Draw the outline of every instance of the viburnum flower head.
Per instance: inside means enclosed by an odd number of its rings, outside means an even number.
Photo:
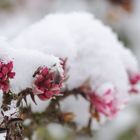
[[[38,97],[42,100],[44,100],[52,98],[53,96],[60,95],[60,91],[62,86],[63,78],[64,78],[63,75],[60,74],[58,70],[53,67],[52,68],[44,67],[39,67],[39,68],[34,75],[35,81],[34,79],[33,89],[33,93],[38,95]]]
[[[10,88],[9,79],[13,79],[15,75],[15,72],[11,71],[13,70],[13,63],[14,62],[10,61],[6,63],[2,60],[0,60],[0,88],[3,92],[7,93],[8,92]]]

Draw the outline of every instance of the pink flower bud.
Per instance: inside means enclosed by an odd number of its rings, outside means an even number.
[[[13,68],[13,62],[11,61],[7,63],[4,63],[1,59],[0,61],[0,88],[3,92],[7,93],[9,91],[10,87],[9,83],[9,79],[13,79],[15,75],[15,72],[12,72]]]
[[[46,67],[40,67],[36,73],[35,76],[35,78],[33,86],[33,93],[38,95],[38,97],[42,100],[44,100],[52,98],[52,97],[60,94],[60,89],[61,91],[62,84],[64,77],[61,75],[60,74],[57,70],[50,69]]]
[[[136,94],[140,92],[139,86],[138,85],[140,84],[138,84],[140,81],[140,73],[136,73],[136,74],[131,75],[133,74],[130,75],[129,73],[129,79],[131,87],[129,91],[131,93],[136,93]]]
[[[107,89],[103,94],[101,97],[101,95],[97,95],[99,94],[94,92],[89,93],[90,100],[92,104],[92,107],[99,113],[104,115],[110,119],[111,119],[116,116],[116,115],[118,112],[126,103],[125,101],[123,102],[119,100],[116,98],[116,94],[114,93],[115,91],[111,89]]]
[[[139,73],[132,76],[130,74],[129,79],[131,84],[133,85],[137,84],[140,80],[140,74]]]

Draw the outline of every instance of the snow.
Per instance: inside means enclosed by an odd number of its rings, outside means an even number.
[[[137,63],[134,56],[132,55],[130,51],[125,49],[122,43],[118,41],[117,37],[110,29],[110,28],[104,25],[90,14],[83,12],[74,12],[65,14],[61,13],[57,14],[51,14],[47,16],[42,20],[32,25],[26,29],[20,34],[12,41],[13,47],[17,49],[22,48],[27,48],[31,50],[37,50],[45,54],[53,54],[56,56],[64,58],[68,58],[68,66],[70,69],[68,73],[70,76],[67,82],[69,89],[72,89],[80,86],[88,79],[90,79],[91,85],[94,90],[98,87],[102,86],[103,84],[108,83],[113,84],[120,93],[123,94],[127,93],[129,85],[128,75],[127,71],[132,70],[132,72],[138,71]]]
[[[14,65],[14,69],[13,70],[16,74],[14,79],[10,81],[11,87],[11,91],[15,93],[17,93],[21,91],[22,90],[26,89],[28,87],[32,87],[33,79],[33,75],[36,70],[41,66],[45,66],[49,67],[49,68],[55,64],[57,65],[55,67],[62,75],[63,71],[62,66],[61,66],[59,58],[56,57],[52,55],[46,55],[42,53],[35,50],[19,49],[21,50],[16,49],[16,50],[11,47],[12,46],[5,41],[7,40],[1,39],[1,45],[3,45],[0,49],[1,55],[0,53],[0,58],[5,60],[7,58],[13,60]]]
[[[0,138],[1,140],[5,140],[6,134],[7,133],[0,133]]]
[[[19,110],[17,106],[16,107],[17,101],[13,100],[13,102],[12,100],[10,105],[8,105],[9,109],[10,110],[4,111],[3,110],[4,116],[8,116],[10,118],[14,118],[18,117],[19,113]]]
[[[6,116],[10,119],[15,118],[17,118],[19,115],[19,108],[15,105],[17,105],[17,101],[16,100],[12,100],[10,104],[9,106],[8,104],[8,110],[4,111],[3,109],[0,109],[0,123],[2,123],[4,117],[3,116],[3,115]],[[1,113],[3,112],[3,114]],[[2,99],[1,98],[1,100],[2,100]]]
[[[23,27],[30,23],[37,15],[44,12],[44,8],[36,8],[32,8],[35,4],[35,7],[39,6],[42,3],[42,4],[47,10],[52,11],[72,11],[81,9],[82,10],[89,10],[93,12],[97,16],[95,17],[101,18],[105,23],[109,24],[119,32],[119,34],[124,35],[132,42],[129,44],[134,50],[136,55],[140,61],[139,36],[140,27],[139,20],[139,12],[140,0],[134,0],[135,6],[135,12],[127,14],[121,11],[116,9],[108,4],[106,0],[93,0],[95,1],[78,0],[74,1],[74,0],[68,1],[70,0],[66,0],[50,1],[55,5],[52,6],[42,2],[43,0],[36,0],[39,2],[35,2],[34,0],[29,1],[27,0],[29,4],[29,6],[32,11],[33,15],[31,17],[31,11],[22,8],[18,13],[20,13],[20,18],[16,19],[17,15],[14,19],[7,17],[8,21],[7,24],[3,24],[4,26],[1,25],[1,35],[5,35],[11,38],[13,38],[19,31],[23,30]],[[112,121],[111,126],[103,128],[103,130],[100,130],[98,136],[101,140],[105,138],[109,140],[116,139],[116,135],[119,135],[118,132],[123,134],[122,129],[128,129],[128,125],[131,124],[137,123],[137,119],[135,118],[139,115],[135,112],[128,109],[127,111],[119,115],[116,121]],[[60,34],[62,38],[64,37],[66,41],[66,45],[71,47],[73,41],[73,48],[68,48],[63,47],[65,52],[63,54],[62,49],[59,50],[54,47],[46,47],[47,48],[45,53],[51,52],[51,54],[57,53],[55,55],[66,57],[64,56],[69,56],[69,59],[72,59],[73,61],[68,60],[69,74],[70,76],[70,71],[74,75],[71,80],[72,81],[76,77],[78,72],[79,78],[82,72],[83,79],[86,77],[84,72],[81,69],[81,65],[84,63],[80,63],[76,68],[78,68],[76,75],[71,69],[71,63],[76,60],[76,57],[80,59],[82,58],[76,55],[75,52],[74,45],[75,43],[72,38],[70,41],[66,38],[71,37],[66,35],[62,29],[64,27],[60,25],[58,21],[53,23],[58,25],[60,28],[60,32],[58,36],[54,33],[46,42],[50,41],[55,44],[53,40],[57,39]],[[69,108],[70,110],[75,112],[75,114],[81,114],[76,117],[78,124],[85,125],[86,123],[87,116],[83,114],[82,109],[83,107],[85,111],[88,107],[88,103],[86,104],[84,100],[83,101],[80,97],[76,100],[73,96],[72,99],[66,99],[65,104],[62,103],[65,112]],[[120,58],[123,64],[122,65],[131,73],[137,73],[138,70],[136,61],[129,49],[122,49],[123,45],[117,45],[118,47],[121,46],[119,50]],[[46,24],[45,24],[37,37],[33,38],[37,33],[30,30],[31,34],[28,41],[21,40],[17,48],[21,46],[26,47],[26,43],[24,46],[24,42],[27,42],[27,49],[32,48],[30,49],[37,50],[41,50],[40,44],[41,42],[40,40],[36,41],[37,38],[41,38],[47,35],[40,35],[44,32],[43,30],[48,31],[48,29],[46,30],[45,29]],[[48,103],[40,101],[37,97],[36,99],[38,105],[32,104],[33,111],[40,111],[40,112],[44,110]],[[98,28],[94,28],[97,29],[96,34],[100,34],[100,36],[105,38],[106,41],[107,36],[105,32],[101,31],[98,32]],[[108,18],[109,12],[114,12],[115,18],[118,18],[114,20]],[[114,43],[110,42],[113,39],[108,39],[109,41],[105,43],[104,42],[101,44],[108,44],[105,46],[114,46]],[[106,88],[107,86],[113,84],[109,82],[105,84],[96,89],[102,90],[102,86]],[[28,43],[31,38],[31,44],[35,45],[39,41],[36,49],[34,46],[29,47]],[[74,26],[83,23],[83,20],[76,20],[77,23],[72,25]],[[24,18],[21,14],[23,11],[26,12],[26,16],[29,17],[28,19]],[[136,98],[133,102],[139,105],[139,100],[137,95]],[[111,69],[109,74],[113,72],[114,76],[117,72]],[[91,69],[87,69],[90,68],[86,66],[87,68],[86,72],[88,73]],[[62,46],[65,46],[64,40],[62,40]],[[119,39],[114,39],[117,44]],[[49,31],[52,31],[51,23]],[[114,61],[109,61],[110,64],[114,63]],[[0,53],[2,48],[0,42]],[[123,80],[124,83],[123,76],[119,81]],[[74,85],[77,84],[77,81],[72,84]],[[32,102],[29,98],[27,102]],[[24,38],[28,33],[25,35],[20,38]],[[80,105],[77,107],[75,102]],[[31,28],[25,28],[26,31]],[[79,138],[84,140],[88,138]],[[95,40],[99,42],[103,42],[95,39]],[[103,72],[104,68],[100,71]],[[60,33],[63,31],[63,35]],[[79,36],[78,34],[74,36]],[[86,50],[84,48],[83,52]],[[87,60],[84,64],[87,63]],[[116,68],[119,71],[118,67]],[[59,42],[56,44],[60,44]],[[91,77],[93,76],[88,76]],[[94,82],[94,77],[93,80]],[[112,82],[112,77],[111,80]],[[94,89],[94,84],[93,87]]]
[[[77,98],[73,96],[72,96],[70,97],[69,97],[63,101],[62,101],[60,105],[62,106],[61,110],[64,112],[70,112],[74,113],[75,117],[74,120],[77,124],[79,127],[84,126],[86,126],[88,122],[88,120],[90,116],[88,109],[89,109],[89,102],[82,98],[83,97],[78,96]],[[82,105],[82,110],[81,108]]]
[[[134,74],[139,71],[136,59],[130,51],[130,50],[125,48],[123,44],[119,42],[117,37],[110,28],[106,26],[98,20],[94,18],[91,14],[83,12],[74,12],[65,14],[64,13],[54,14],[50,14],[40,21],[34,24],[27,28],[16,37],[4,47],[0,49],[0,57],[7,56],[7,55],[13,59],[14,63],[14,70],[16,73],[15,79],[11,80],[11,87],[13,92],[18,92],[27,87],[31,87],[33,79],[32,76],[36,69],[40,66],[45,65],[49,67],[53,65],[53,64],[57,64],[57,68],[62,72],[60,61],[57,57],[68,58],[67,65],[69,78],[66,83],[69,89],[77,88],[82,85],[85,81],[90,80],[90,85],[94,91],[101,91],[106,88],[110,85],[117,90],[118,98],[125,99],[128,95],[128,91],[130,87],[129,78],[128,72]],[[69,110],[76,114],[76,121],[78,125],[83,126],[87,123],[89,115],[88,114],[88,102],[83,99],[79,97],[77,100],[73,97],[70,97],[62,102],[62,110],[65,111]],[[41,102],[37,102],[39,106],[32,105],[33,111],[43,111],[49,102]],[[94,125],[98,122],[95,121],[93,127],[99,128]],[[83,109],[78,109],[81,107]]]

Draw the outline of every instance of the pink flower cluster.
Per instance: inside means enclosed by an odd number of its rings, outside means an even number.
[[[117,99],[115,94],[113,90],[111,89],[107,89],[109,90],[105,91],[105,93],[101,96],[96,93],[93,92],[89,93],[90,100],[94,109],[99,113],[104,115],[110,119],[111,119],[116,116],[116,115],[121,108],[121,106],[125,104],[125,102],[121,102]]]
[[[51,98],[56,95],[59,95],[60,93],[61,88],[62,86],[63,78],[58,71],[50,69],[46,67],[40,67],[36,73],[35,76],[35,78],[33,86],[33,93],[38,95],[38,97],[42,100],[50,99]]]
[[[11,71],[13,70],[13,62],[11,61],[7,63],[4,63],[1,59],[0,61],[0,89],[5,93],[7,93],[9,91],[10,87],[9,83],[9,79],[13,79],[15,75],[15,72]]]
[[[131,86],[131,88],[129,92],[132,93],[139,93],[139,90],[137,86],[140,81],[140,73],[136,73],[138,74],[129,75],[129,79]]]

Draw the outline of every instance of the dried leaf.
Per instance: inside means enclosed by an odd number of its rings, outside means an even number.
[[[1,112],[2,116],[4,116],[4,112],[2,110]]]
[[[30,93],[30,96],[33,102],[37,105],[36,101],[35,100],[35,95],[32,93]]]
[[[65,122],[70,122],[74,120],[75,116],[75,114],[71,112],[66,112],[68,113],[62,113],[61,115],[61,119]]]
[[[23,98],[19,98],[19,100],[17,102],[16,106],[19,107],[21,103],[22,99]]]
[[[26,106],[28,106],[27,101],[27,97],[26,96],[23,98],[26,104]]]
[[[134,1],[130,0],[109,0],[110,2],[119,6],[120,6],[125,10],[129,12],[131,12],[133,8],[133,3],[132,2]]]
[[[18,122],[16,121],[20,122],[18,121],[22,122],[23,120],[20,118],[13,118],[9,120],[8,123],[9,124],[13,122]]]

